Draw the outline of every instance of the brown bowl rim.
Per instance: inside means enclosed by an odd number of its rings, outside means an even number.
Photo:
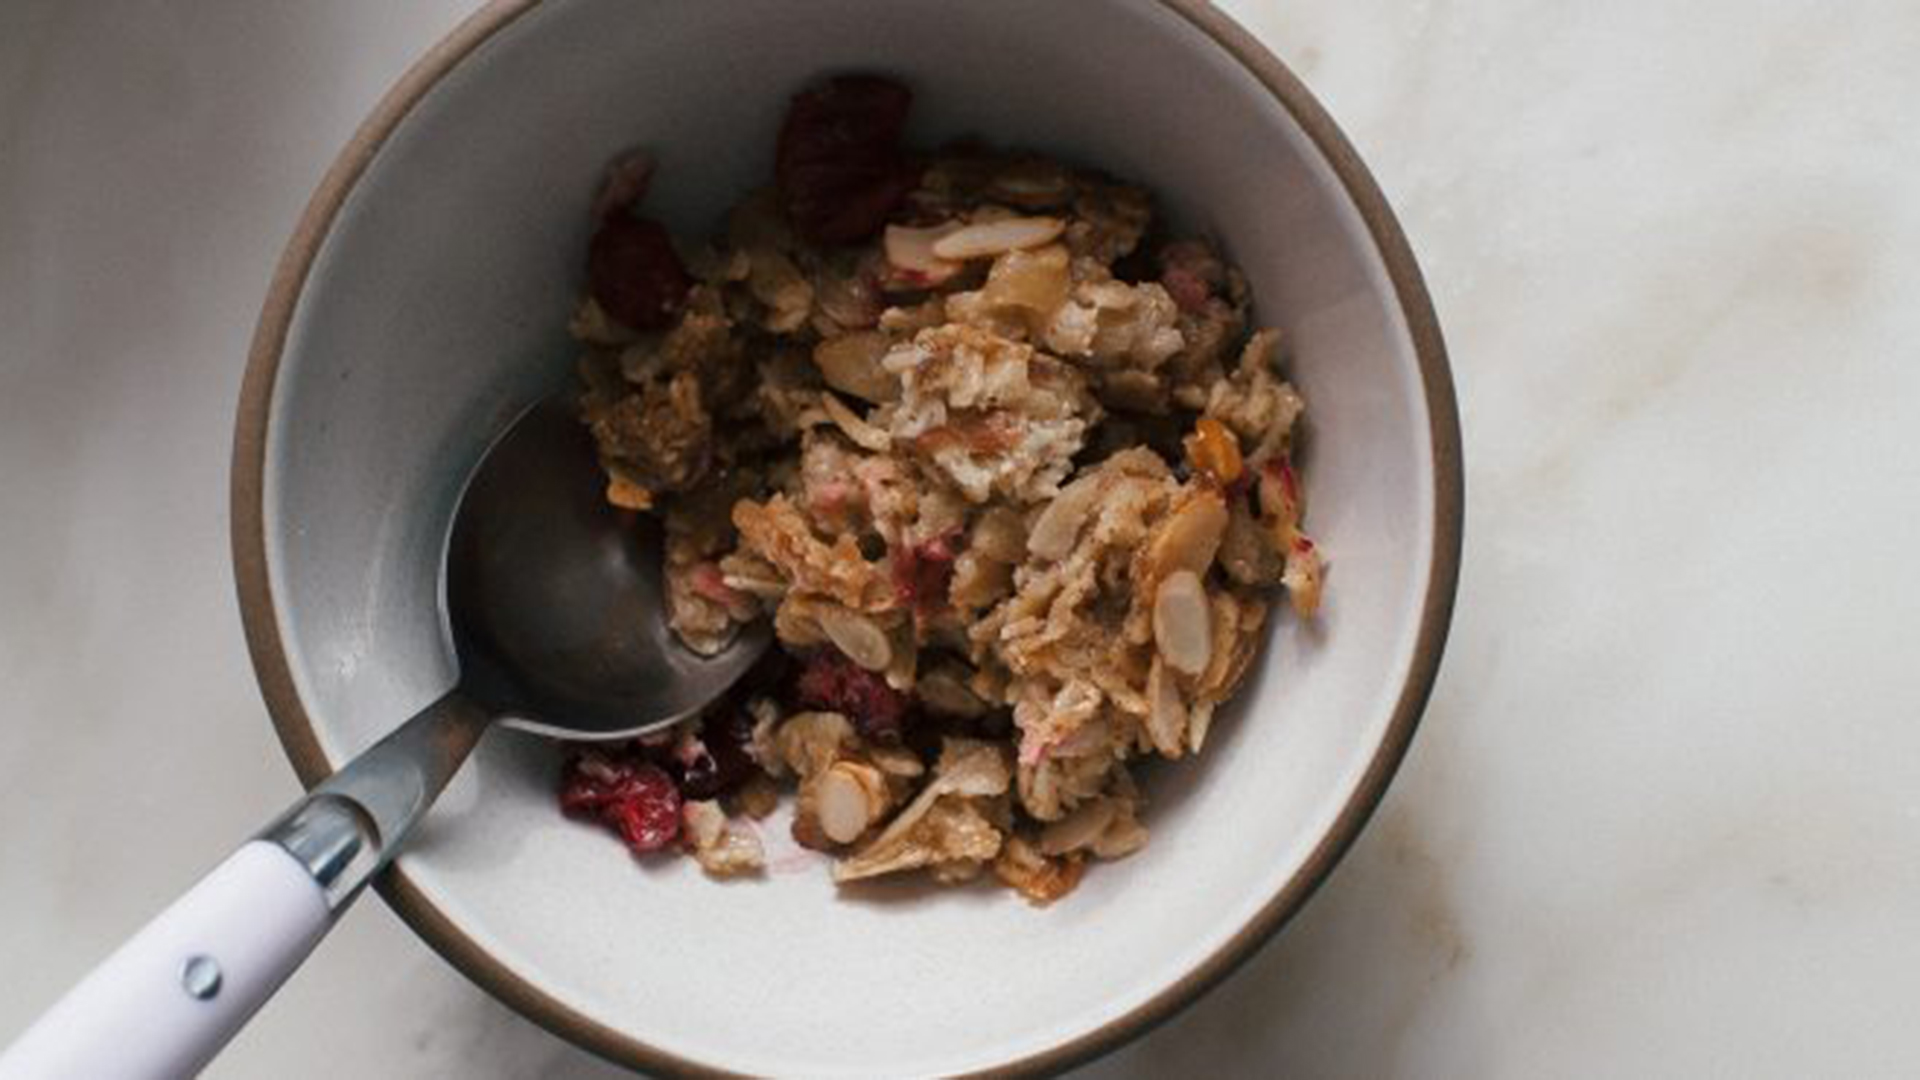
[[[1354,202],[1386,267],[1415,349],[1428,405],[1435,488],[1432,568],[1412,664],[1385,734],[1348,802],[1298,872],[1226,943],[1143,1004],[1068,1041],[991,1069],[992,1075],[1051,1075],[1112,1050],[1170,1018],[1228,976],[1286,923],[1323,882],[1369,820],[1409,746],[1434,684],[1450,625],[1461,557],[1464,487],[1457,403],[1440,327],[1409,243],[1375,181],[1337,125],[1292,72],[1247,31],[1204,0],[1156,0],[1221,46],[1267,89],[1305,131]],[[332,771],[298,695],[279,633],[266,559],[264,482],[270,402],[284,346],[307,274],[342,204],[389,136],[428,92],[470,54],[543,0],[494,0],[461,23],[410,67],[380,101],[328,169],[300,218],[275,270],[250,347],[237,413],[230,484],[232,557],[247,645],[276,732],[302,784],[310,789]],[[510,970],[436,908],[398,865],[376,882],[383,898],[435,951],[487,992],[554,1033],[618,1064],[654,1072],[704,1076],[734,1075],[660,1049],[578,1013]]]

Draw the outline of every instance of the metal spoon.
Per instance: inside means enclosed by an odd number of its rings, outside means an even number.
[[[369,879],[387,864],[491,722],[555,737],[580,740],[628,738],[692,716],[733,684],[761,655],[770,639],[764,624],[751,625],[723,654],[707,659],[682,648],[665,625],[658,528],[607,505],[591,438],[565,403],[551,398],[530,408],[496,441],[469,478],[452,526],[445,563],[447,621],[459,666],[459,684],[327,779],[122,946],[0,1055],[0,1077],[178,1077],[198,1072],[295,968]]]

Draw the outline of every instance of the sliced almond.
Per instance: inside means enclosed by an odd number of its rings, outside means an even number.
[[[937,238],[931,243],[931,254],[942,260],[965,260],[999,255],[1009,251],[1038,247],[1051,242],[1063,233],[1066,224],[1060,219],[1047,216],[1011,217],[965,226]]]
[[[926,771],[925,765],[914,752],[903,747],[874,746],[868,749],[867,754],[875,768],[887,776],[911,779],[923,775]]]
[[[1169,758],[1180,757],[1189,726],[1188,709],[1175,679],[1160,658],[1156,657],[1150,669],[1147,690],[1149,706],[1146,728],[1156,750]]]
[[[842,761],[833,765],[814,782],[813,807],[822,832],[835,844],[848,844],[857,839],[879,818],[886,808],[886,787],[884,778],[873,767],[851,761]]]
[[[1218,550],[1230,518],[1224,497],[1218,491],[1201,490],[1193,492],[1179,503],[1149,543],[1147,550],[1147,583],[1179,571],[1202,574],[1210,567]]]
[[[1206,670],[1212,654],[1211,617],[1206,592],[1198,576],[1190,570],[1178,570],[1165,578],[1158,587],[1154,603],[1152,622],[1157,649],[1168,665],[1186,675],[1195,676]]]
[[[871,452],[884,452],[891,448],[891,437],[887,432],[871,424],[854,412],[833,393],[827,392],[820,395],[821,404],[828,418],[856,445]]]
[[[892,225],[886,227],[883,237],[883,249],[890,269],[900,285],[910,288],[928,288],[942,283],[961,270],[960,264],[940,255],[936,250],[939,241],[956,229],[950,224],[921,228]]]
[[[1103,859],[1118,859],[1144,847],[1148,839],[1148,831],[1139,824],[1130,803],[1118,808],[1103,833],[1092,842],[1091,849],[1094,854]]]
[[[1054,162],[1041,159],[1029,159],[1010,164],[996,173],[989,185],[989,193],[1002,201],[1025,208],[1036,209],[1058,206],[1067,200],[1072,193],[1071,178],[1064,167]]]
[[[776,332],[791,332],[805,323],[813,301],[813,288],[787,256],[771,247],[749,250],[750,261],[748,287],[753,297],[768,308],[766,319],[767,328]]]
[[[974,718],[985,714],[987,706],[966,684],[960,672],[946,668],[937,668],[921,676],[916,685],[915,691],[921,702],[932,712],[943,715],[965,718]]]
[[[875,331],[861,331],[833,336],[822,341],[813,349],[813,359],[827,384],[834,389],[874,403],[883,403],[897,400],[900,394],[899,378],[883,369],[880,360],[891,348],[892,341],[886,334]]]
[[[1215,712],[1215,703],[1207,700],[1194,703],[1189,724],[1188,745],[1192,752],[1199,753],[1203,746]]]
[[[1038,847],[1042,854],[1050,856],[1063,855],[1089,846],[1101,837],[1112,822],[1117,808],[1113,800],[1101,797],[1085,802],[1061,820],[1048,824],[1040,833]]]
[[[818,621],[825,634],[839,650],[861,667],[878,672],[886,670],[893,659],[893,648],[885,632],[872,620],[861,614],[836,606],[822,607],[818,614]]]
[[[1028,535],[1028,549],[1032,555],[1051,561],[1063,558],[1071,551],[1080,531],[1105,489],[1104,476],[1093,475],[1080,478],[1067,485],[1041,512]]]
[[[773,757],[768,760],[769,765],[777,763],[804,780],[829,767],[845,747],[853,743],[856,737],[852,724],[843,714],[831,712],[805,712],[795,714],[773,730],[771,737]]]

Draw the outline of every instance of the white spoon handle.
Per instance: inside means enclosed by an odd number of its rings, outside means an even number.
[[[328,929],[331,919],[327,899],[309,869],[276,843],[256,839],[243,846],[118,949],[0,1055],[0,1080],[49,1080],[82,1077],[104,1080],[189,1077],[200,1070],[299,964]]]

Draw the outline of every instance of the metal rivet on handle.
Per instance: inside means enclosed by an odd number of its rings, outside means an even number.
[[[211,957],[204,955],[195,955],[188,959],[182,969],[181,981],[184,989],[193,997],[202,1001],[212,999],[218,992],[222,982],[222,972],[218,963]]]

